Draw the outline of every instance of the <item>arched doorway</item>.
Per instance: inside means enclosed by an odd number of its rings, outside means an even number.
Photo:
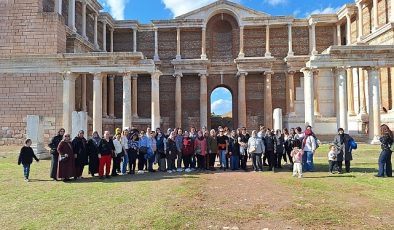
[[[211,107],[210,122],[212,129],[217,129],[219,126],[226,127],[233,129],[233,95],[231,91],[227,88],[223,86],[219,86],[213,90],[210,96]]]

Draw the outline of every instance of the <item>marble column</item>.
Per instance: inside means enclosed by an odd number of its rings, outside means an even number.
[[[244,50],[244,26],[241,26],[239,27],[240,31],[240,50],[238,56],[238,58],[243,58],[245,57]]]
[[[311,23],[311,36],[312,48],[311,55],[315,55],[318,54],[317,48],[316,45],[316,23]]]
[[[158,40],[158,28],[155,28],[154,30],[154,34],[155,46],[154,61],[160,61],[159,55]]]
[[[103,40],[102,43],[103,41],[102,50],[105,52],[107,52],[107,48],[106,45],[107,47],[106,36],[106,27],[107,23],[104,21],[102,22],[103,26],[103,30],[102,33],[103,31],[102,38],[103,36]]]
[[[55,3],[54,12],[59,14],[62,15],[62,0],[55,0]]]
[[[133,118],[138,118],[138,75],[133,75],[132,78],[132,110]]]
[[[93,131],[97,131],[101,137],[103,135],[102,128],[102,81],[103,75],[100,73],[94,73],[93,88]]]
[[[159,79],[162,74],[160,71],[156,71],[151,74],[151,100],[151,129],[154,130],[160,127],[160,121],[161,119],[160,114],[160,110],[159,83]]]
[[[313,73],[314,92],[314,115],[317,116],[321,116],[320,111],[320,105],[319,82],[319,72],[316,70],[314,70]]]
[[[175,73],[174,76],[176,78],[175,95],[175,127],[181,128],[182,126],[182,101],[181,84],[181,80],[183,76],[182,73]]]
[[[272,98],[272,78],[273,72],[268,71],[264,73],[265,77],[264,99],[264,125],[272,129],[273,127],[273,123],[272,119],[273,117]]]
[[[362,117],[362,116],[367,114],[366,97],[365,88],[365,79],[364,70],[360,68],[358,71],[359,75],[359,91],[360,91],[359,95],[360,105],[360,109],[359,116]]]
[[[381,121],[380,112],[381,107],[380,88],[380,84],[379,69],[374,67],[367,69],[368,73],[368,77],[369,103],[369,121],[368,128],[369,138],[371,142],[371,144],[378,144],[379,142],[380,130]]]
[[[110,30],[110,52],[113,52],[115,50],[113,49],[114,41],[113,34],[114,30],[112,27]]]
[[[339,23],[337,26],[337,45],[340,46],[342,45],[341,29],[341,25]]]
[[[270,48],[270,26],[268,25],[266,25],[266,48],[265,57],[271,57]]]
[[[202,46],[201,59],[207,59],[206,50],[206,28],[204,27],[202,27]]]
[[[181,60],[181,31],[179,27],[177,27],[177,53],[176,58],[177,60]]]
[[[94,45],[96,50],[100,49],[99,48],[98,41],[98,27],[97,29],[98,23],[98,16],[95,12],[94,17]]]
[[[300,71],[302,71],[304,75],[304,92],[305,112],[305,125],[311,125],[313,128],[315,119],[314,114],[314,96],[313,75],[313,70],[308,68],[304,68]]]
[[[82,111],[87,112],[87,88],[86,90],[87,82],[87,76],[88,75],[84,74],[82,75],[81,76],[81,81],[82,79],[81,88],[82,105],[81,108],[82,106]]]
[[[72,113],[75,109],[75,85],[76,75],[73,73],[66,73],[63,78],[63,126],[66,131],[66,133],[70,133],[71,135],[72,129]]]
[[[288,100],[289,104],[288,107],[288,111],[289,115],[295,115],[295,89],[294,78],[295,72],[293,71],[289,71],[288,74],[288,88],[289,86],[288,93],[289,98]]]
[[[373,7],[372,11],[373,17],[372,15],[373,20],[373,24],[372,29],[373,32],[377,30],[379,25],[378,18],[378,0],[373,0]]]
[[[288,24],[288,55],[289,57],[294,56],[293,47],[293,41],[292,37],[293,39],[292,32],[292,24]]]
[[[87,12],[86,14],[87,5],[86,1],[83,1],[82,4],[82,36],[85,40],[89,40],[88,39],[86,32],[86,16]]]
[[[102,116],[106,118],[107,116],[108,118],[107,108],[108,108],[107,104],[108,106],[108,79],[107,75],[103,75],[102,82],[102,113],[103,111]]]
[[[246,72],[239,72],[238,75],[238,128],[245,127],[246,127],[247,118],[246,115],[246,77],[248,73]]]
[[[77,30],[75,24],[75,0],[68,0],[69,4],[68,9],[68,25],[73,32],[75,33]]]
[[[123,113],[122,124],[122,129],[129,127],[129,129],[132,125],[132,112],[131,93],[131,80],[132,78],[130,73],[125,73],[123,76],[123,105],[122,109]]]
[[[115,118],[114,109],[115,99],[114,101],[115,91],[115,87],[114,85],[115,77],[116,76],[112,75],[108,77],[108,113],[110,118]]]
[[[351,45],[352,41],[351,43],[351,18],[349,14],[346,14],[346,45]]]
[[[338,119],[337,124],[338,128],[343,128],[345,131],[346,134],[348,131],[348,113],[347,92],[347,78],[346,74],[347,72],[345,68],[340,67],[335,70],[336,77],[337,99],[337,115]]]
[[[133,52],[137,52],[137,29],[135,29],[137,28],[133,29]]]
[[[363,6],[362,3],[357,3],[358,13],[358,31],[357,42],[361,42],[363,34],[363,9],[362,11]]]
[[[207,118],[208,120],[208,108],[207,89],[207,74],[203,73],[201,73],[200,75],[199,73],[200,81],[200,124],[201,128],[203,127],[207,127],[208,123]]]
[[[354,102],[354,91],[353,86],[354,88],[353,77],[353,70],[354,69],[350,68],[346,70],[347,72],[347,89],[348,107],[348,115],[350,116],[354,116],[356,115],[355,111]]]

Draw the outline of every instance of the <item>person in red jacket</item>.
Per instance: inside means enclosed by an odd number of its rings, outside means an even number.
[[[206,163],[205,163],[207,152],[207,141],[205,137],[204,136],[202,131],[198,131],[197,137],[194,142],[194,150],[197,157],[198,169],[201,170],[205,170]]]
[[[185,172],[191,172],[191,165],[192,159],[194,152],[194,148],[192,139],[190,137],[188,132],[186,130],[182,141],[182,155],[183,163],[185,168]]]

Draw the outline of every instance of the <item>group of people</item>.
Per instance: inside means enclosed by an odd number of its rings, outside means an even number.
[[[261,125],[258,130],[253,130],[250,135],[245,127],[230,131],[227,127],[221,127],[208,131],[204,126],[200,131],[193,127],[188,131],[179,128],[169,129],[164,133],[160,128],[153,130],[149,129],[140,131],[134,128],[116,129],[113,136],[106,130],[102,138],[95,130],[88,141],[81,130],[74,139],[61,128],[58,133],[51,141],[49,145],[51,152],[51,164],[50,177],[54,180],[61,180],[68,181],[72,179],[76,180],[82,176],[85,166],[88,166],[89,174],[93,176],[98,175],[101,180],[113,176],[149,172],[155,172],[154,165],[158,165],[158,170],[166,173],[201,171],[210,170],[215,171],[215,161],[219,160],[221,170],[243,170],[248,171],[247,164],[249,158],[252,162],[252,170],[256,172],[263,171],[263,166],[268,166],[268,171],[282,168],[282,161],[293,166],[293,176],[303,177],[303,171],[314,171],[314,154],[320,143],[309,125],[304,131],[299,127],[274,131]],[[342,163],[344,160],[346,172],[350,172],[350,163],[352,159],[352,150],[357,148],[354,139],[340,128],[330,147],[328,155],[329,165],[329,173],[342,173]],[[378,176],[384,176],[384,170],[388,176],[392,176],[391,157],[393,142],[393,134],[386,124],[381,126],[381,133],[382,153],[379,159],[379,171]],[[30,166],[35,155],[30,146],[32,141],[28,140],[21,151],[18,163],[24,165],[24,179],[28,181]]]

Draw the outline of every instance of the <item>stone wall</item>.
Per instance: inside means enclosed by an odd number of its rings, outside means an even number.
[[[138,31],[137,36],[137,51],[141,52],[149,59],[153,59],[154,54],[155,50],[155,40],[154,31]]]
[[[309,53],[309,31],[308,27],[294,27],[292,28],[293,38],[293,51],[295,55],[308,55]]]
[[[200,29],[194,30],[189,29],[187,30],[181,30],[181,55],[183,59],[199,59],[201,54],[202,38],[202,32]]]
[[[271,28],[270,31],[270,51],[272,56],[282,59],[287,56],[288,52],[288,31],[287,27],[282,27],[278,28]]]
[[[114,45],[113,43],[114,52],[132,52],[133,50],[133,31],[130,29],[116,29],[114,32]]]
[[[169,126],[174,129],[175,121],[175,79],[173,76],[169,75],[164,75],[160,77],[160,111],[162,119],[166,119],[169,123],[168,126],[163,126],[163,129],[169,128]],[[184,88],[183,84],[181,88]],[[183,80],[182,78],[182,83],[184,83]],[[146,117],[150,117],[150,115]]]
[[[331,26],[316,26],[316,47],[318,52],[320,53],[322,52],[334,44],[334,28]]]
[[[367,35],[371,33],[372,29],[372,4],[370,4],[366,6],[368,7],[364,7],[363,10],[363,35]]]
[[[175,59],[177,52],[177,39],[176,41],[177,34],[176,30],[172,29],[170,30],[159,30],[158,35],[158,50],[160,59],[165,60],[170,60]]]
[[[193,126],[200,127],[200,79],[198,75],[184,75],[181,80],[182,108],[182,126],[184,129],[188,129]],[[173,107],[169,108],[175,108],[175,102]]]
[[[261,27],[257,28],[249,28],[251,29],[245,28],[244,31],[244,52],[246,57],[262,57],[265,55],[266,37],[266,33],[265,28]]]
[[[247,117],[246,127],[250,130],[257,129],[258,125],[263,123],[265,114],[264,111],[264,80],[265,76],[262,74],[248,74],[246,77],[246,119]],[[233,111],[233,114],[237,112]]]

